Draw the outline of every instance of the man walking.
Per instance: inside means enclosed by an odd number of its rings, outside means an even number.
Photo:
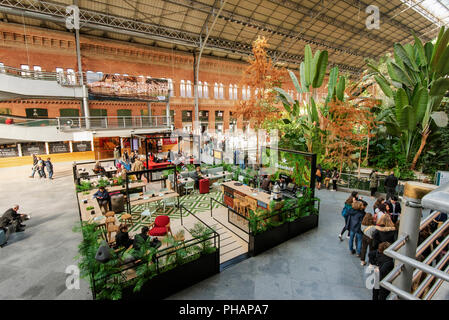
[[[387,200],[393,198],[391,197],[395,196],[396,188],[398,184],[398,178],[396,177],[395,176],[393,171],[391,171],[389,176],[385,179],[384,184],[386,191],[387,194],[386,197]]]
[[[37,154],[33,154],[32,156],[33,160],[32,172],[30,176],[28,177],[33,178],[34,178],[34,176],[36,172],[37,170],[38,172],[38,159],[36,155]]]
[[[47,158],[46,162],[45,160],[45,166],[47,169],[48,174],[48,178],[51,180],[53,180],[53,165],[50,158]]]

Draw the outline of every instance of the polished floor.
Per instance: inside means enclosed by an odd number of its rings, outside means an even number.
[[[316,193],[321,199],[321,205],[319,227],[262,254],[225,269],[221,273],[172,296],[168,299],[350,299],[355,300],[370,299],[371,292],[364,287],[363,270],[358,259],[349,253],[347,240],[340,242],[336,236],[342,228],[343,220],[339,212],[348,193],[323,190]],[[68,290],[66,286],[67,275],[66,268],[76,264],[77,247],[81,239],[81,235],[72,231],[79,218],[71,172],[71,163],[56,163],[55,168],[55,177],[53,181],[28,178],[30,166],[11,168],[0,168],[0,193],[1,213],[17,202],[24,213],[31,213],[32,219],[27,222],[26,232],[12,235],[7,246],[0,249],[0,300],[9,299],[92,299],[87,282],[81,280],[79,289]],[[371,207],[373,200],[367,199]]]

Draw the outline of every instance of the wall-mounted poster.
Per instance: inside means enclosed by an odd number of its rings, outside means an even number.
[[[127,100],[161,101],[168,101],[169,87],[168,80],[164,79],[149,78],[132,76],[128,76],[109,74],[91,74],[87,76],[88,93],[92,95],[102,97],[112,97]]]
[[[81,142],[72,142],[73,152],[81,152],[92,151],[91,142],[89,141],[83,141]]]
[[[24,156],[28,156],[34,154],[46,154],[46,152],[45,143],[41,142],[33,142],[29,143],[23,143],[21,144],[22,148],[22,155]]]
[[[18,146],[15,144],[8,144],[4,145],[0,145],[0,157],[15,157],[19,155],[18,152]]]
[[[49,152],[50,154],[59,153],[70,153],[70,147],[68,142],[49,142]]]

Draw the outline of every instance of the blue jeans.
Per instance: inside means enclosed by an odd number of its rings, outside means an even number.
[[[360,255],[361,254],[362,244],[363,234],[358,232],[350,231],[349,248],[349,249],[352,253],[353,247],[354,235],[356,238],[356,253]]]
[[[50,179],[52,179],[53,173],[52,169],[51,171],[48,171],[49,180]]]

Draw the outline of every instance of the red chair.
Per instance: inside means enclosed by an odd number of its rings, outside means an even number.
[[[160,215],[162,216],[157,216],[155,220],[150,226],[151,228],[148,233],[151,236],[165,236],[169,231],[171,235],[172,233],[170,227],[170,219],[169,217],[165,215]]]

